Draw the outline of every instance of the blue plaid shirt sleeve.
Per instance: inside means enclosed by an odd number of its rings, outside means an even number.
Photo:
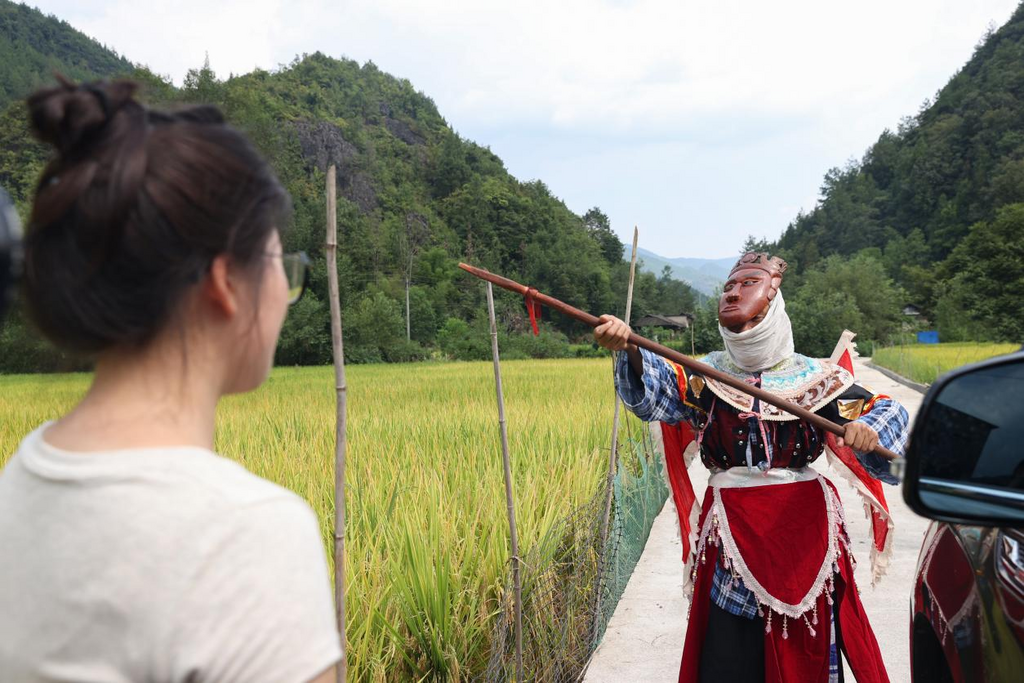
[[[903,457],[908,442],[909,432],[908,428],[909,416],[905,408],[898,402],[890,398],[880,398],[871,409],[854,421],[865,424],[879,435],[879,444]],[[856,456],[869,474],[874,478],[889,484],[896,485],[900,482],[890,471],[889,461],[875,453],[861,453],[855,451]]]
[[[712,602],[719,607],[733,615],[754,619],[758,613],[758,604],[753,592],[749,590],[741,580],[735,577],[719,563],[716,563],[713,578],[710,596]]]
[[[697,410],[684,404],[680,399],[677,378],[675,372],[665,360],[655,354],[644,349],[640,349],[643,362],[643,377],[638,377],[629,364],[626,352],[617,353],[614,369],[614,379],[617,392],[627,408],[643,421],[659,421],[669,423],[676,423],[683,421],[696,422],[698,415]]]

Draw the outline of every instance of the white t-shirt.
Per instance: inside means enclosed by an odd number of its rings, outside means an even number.
[[[59,450],[42,440],[45,424],[27,436],[0,475],[0,681],[153,682],[306,682],[338,661],[341,653],[325,556],[316,516],[301,498],[206,449],[186,447],[82,453]]]

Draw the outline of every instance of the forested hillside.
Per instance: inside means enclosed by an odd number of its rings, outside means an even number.
[[[884,274],[904,289],[904,301],[921,307],[946,341],[971,339],[1024,342],[1024,5],[1002,27],[984,37],[967,63],[916,116],[906,118],[895,132],[886,130],[860,161],[829,171],[822,184],[820,202],[812,212],[797,217],[774,246],[790,263],[797,278],[821,267],[829,257],[843,261],[855,256],[881,263]],[[820,295],[833,296],[842,292],[830,291]]]
[[[54,70],[72,79],[103,77],[126,72],[132,68],[130,62],[98,44],[66,23],[53,17],[47,17],[26,5],[0,0],[0,109],[4,108],[14,100],[41,84],[51,81]]]
[[[272,163],[293,197],[296,213],[285,238],[288,249],[305,249],[313,259],[311,293],[289,313],[277,361],[288,364],[326,363],[331,359],[323,250],[325,170],[330,163],[338,166],[339,267],[348,360],[355,362],[411,360],[424,357],[477,358],[487,356],[482,285],[456,269],[462,259],[528,283],[588,310],[621,312],[628,269],[621,244],[599,208],[576,216],[539,180],[524,182],[512,177],[490,149],[459,137],[427,96],[375,66],[313,53],[275,72],[259,71],[221,81],[207,64],[190,72],[180,88],[110,52],[55,18],[0,0],[0,55],[13,57],[0,61],[0,180],[25,212],[46,153],[28,134],[23,107],[18,101],[54,67],[74,78],[127,74],[145,83],[144,98],[160,107],[209,101],[220,106],[232,122],[247,132]],[[916,304],[944,339],[1024,341],[1024,14],[1019,8],[1008,23],[984,38],[966,64],[935,97],[894,131],[885,131],[860,160],[826,174],[815,210],[797,217],[774,245],[750,240],[747,247],[776,250],[792,264],[785,288],[799,351],[826,356],[843,328],[857,329],[861,341],[885,342],[916,324],[900,314],[905,303]],[[638,275],[633,316],[697,309],[696,349],[706,351],[719,345],[712,301],[698,307],[692,289],[665,273]],[[503,347],[509,357],[565,355],[570,341],[587,340],[587,331],[563,319],[548,320],[539,339],[525,334],[528,324],[521,301],[499,292]],[[0,371],[57,369],[76,365],[37,340],[15,314],[0,332]],[[406,292],[409,300],[409,340],[406,336]]]
[[[277,360],[290,365],[330,362],[329,320],[323,255],[325,170],[330,163],[338,166],[339,268],[348,360],[356,362],[412,360],[437,353],[456,358],[479,358],[490,353],[485,331],[483,285],[456,268],[462,259],[528,283],[580,307],[599,312],[622,310],[628,272],[620,242],[599,208],[576,216],[538,180],[521,182],[509,174],[499,158],[486,148],[457,136],[432,101],[409,82],[384,73],[374,65],[316,54],[303,56],[277,72],[260,71],[220,81],[208,64],[189,73],[180,89],[140,67],[123,70],[146,84],[145,99],[159,107],[201,102],[220,105],[230,121],[248,133],[271,162],[293,197],[296,212],[285,238],[286,248],[306,250],[314,260],[311,292],[289,313]],[[30,140],[22,106],[16,102],[0,115],[0,181],[26,208],[46,151]],[[550,320],[539,339],[524,334],[528,326],[522,302],[502,293],[498,301],[507,356],[548,356],[569,354],[568,338],[586,337],[583,329],[564,319]],[[35,340],[16,317],[0,334],[0,369],[11,371],[65,367],[67,363]],[[669,277],[638,273],[633,313],[692,311],[696,298],[688,286]],[[31,22],[43,22],[49,30],[18,34],[18,42],[46,33],[52,42],[37,47],[68,44],[61,32],[78,35],[67,25],[34,13]],[[410,340],[406,338],[406,282],[408,286]],[[13,83],[30,81],[20,72],[8,76]],[[54,59],[67,59],[59,49]]]

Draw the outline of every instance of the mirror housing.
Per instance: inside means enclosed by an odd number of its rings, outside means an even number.
[[[1022,351],[960,368],[943,376],[928,390],[914,423],[906,456],[906,472],[903,488],[904,500],[915,513],[931,519],[962,524],[1024,528],[1024,355]]]

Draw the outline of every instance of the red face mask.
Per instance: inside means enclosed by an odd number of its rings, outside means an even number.
[[[759,323],[782,281],[780,276],[777,282],[767,271],[757,268],[740,268],[731,273],[724,286],[719,305],[718,317],[721,325],[734,332],[740,332],[748,322]],[[747,329],[755,326],[750,324]]]

